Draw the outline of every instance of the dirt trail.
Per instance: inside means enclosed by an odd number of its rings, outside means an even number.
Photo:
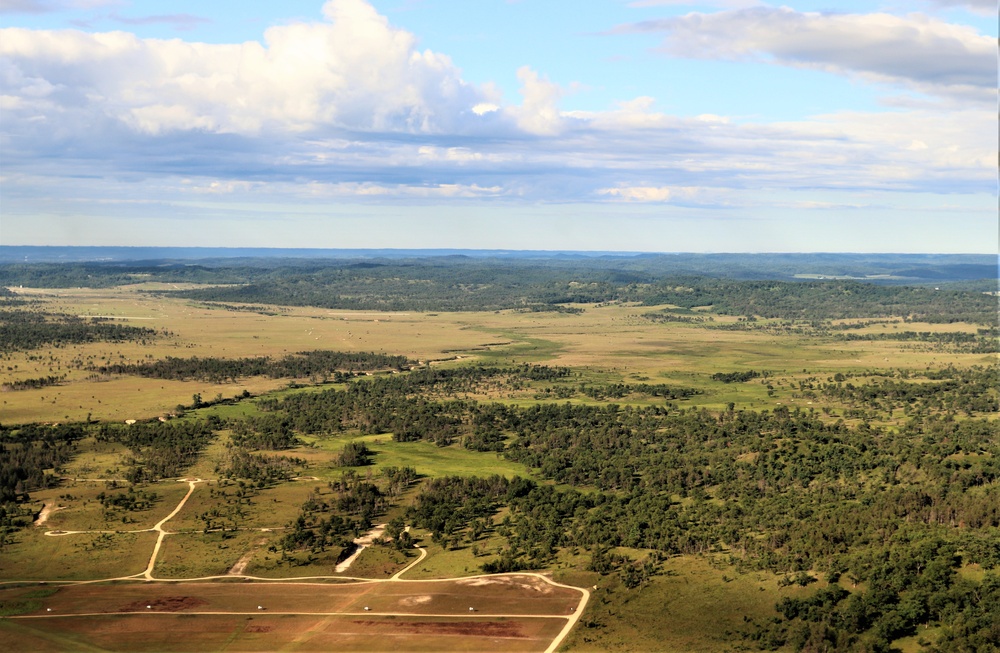
[[[52,504],[43,504],[43,507],[39,513],[34,523],[35,526],[40,526],[45,523],[53,512],[64,509],[62,506],[57,507]]]
[[[354,543],[358,547],[352,555],[337,565],[335,568],[335,573],[341,573],[350,568],[350,567],[364,549],[371,545],[374,539],[379,537],[385,532],[386,524],[380,524],[372,528],[369,532],[362,536],[354,539]]]
[[[233,566],[227,573],[230,575],[243,575],[248,564],[259,548],[261,546],[267,542],[266,538],[257,541],[254,546],[245,553]]]
[[[169,533],[163,529],[163,525],[179,513],[195,489],[197,484],[204,481],[201,479],[181,479],[188,482],[189,487],[188,491],[171,513],[158,522],[151,530],[158,532],[158,536],[151,556],[146,569],[141,575],[148,580],[153,580],[152,574],[164,537]]]

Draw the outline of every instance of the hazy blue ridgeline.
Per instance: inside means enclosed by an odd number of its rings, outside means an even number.
[[[381,261],[420,264],[529,266],[616,270],[675,276],[691,275],[743,279],[784,279],[847,278],[885,283],[946,283],[1000,278],[997,255],[965,254],[733,253],[718,254],[555,251],[533,250],[397,249],[325,249],[178,247],[74,247],[0,246],[0,266],[70,263],[112,267],[137,266],[201,265],[208,267],[314,267],[326,264],[341,265],[348,261],[377,263]]]

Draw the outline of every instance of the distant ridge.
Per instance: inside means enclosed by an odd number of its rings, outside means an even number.
[[[389,249],[260,248],[196,247],[52,246],[0,246],[0,263],[22,262],[123,262],[165,260],[208,260],[240,258],[272,258],[329,259],[374,258],[394,259],[457,256],[480,258],[588,258],[604,256],[641,256],[649,253],[610,251],[516,250],[502,249]]]
[[[909,260],[916,264],[955,265],[997,265],[998,257],[990,254],[880,253],[820,253],[798,252],[776,253],[720,253],[548,250],[416,248],[412,249],[377,248],[284,248],[93,246],[0,246],[0,263],[22,262],[123,262],[177,260],[201,260],[261,258],[340,259],[367,258],[400,259],[436,257],[503,258],[532,258],[543,259],[613,257],[679,257],[687,259],[718,259],[731,260],[762,258],[795,259],[831,262],[848,260],[854,262],[864,261]]]
[[[0,273],[0,278],[19,279],[16,269],[42,268],[62,265],[80,267],[99,266],[150,272],[167,267],[184,267],[272,269],[287,268],[309,269],[396,266],[465,266],[486,273],[489,268],[560,268],[566,271],[611,270],[618,279],[630,278],[638,284],[669,276],[800,281],[863,281],[884,284],[915,284],[930,285],[975,282],[969,289],[993,292],[997,289],[998,257],[986,254],[802,253],[652,253],[609,251],[567,251],[488,249],[326,249],[194,247],[102,247],[0,246]]]

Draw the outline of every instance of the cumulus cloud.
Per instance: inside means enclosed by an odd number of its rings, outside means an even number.
[[[298,132],[324,127],[366,131],[396,131],[414,133],[461,131],[463,122],[478,117],[472,108],[490,99],[462,80],[459,72],[447,56],[417,48],[413,34],[394,28],[363,0],[332,0],[323,7],[327,22],[274,26],[265,32],[264,43],[210,44],[140,38],[124,32],[90,34],[76,31],[47,32],[13,28],[0,31],[0,55],[5,61],[4,94],[21,99],[35,118],[52,122],[67,113],[86,114],[84,122],[100,117],[117,120],[139,131],[154,134],[178,130],[252,134],[269,128]],[[43,97],[30,91],[48,87]]]
[[[522,105],[511,109],[519,127],[528,133],[542,135],[551,135],[559,132],[563,123],[557,104],[562,92],[559,86],[542,77],[528,66],[523,66],[517,72],[518,79],[521,83],[520,91],[523,98]]]
[[[990,193],[995,189],[997,115],[991,107],[898,106],[875,113],[835,113],[782,123],[752,122],[719,115],[680,116],[658,109],[655,98],[643,94],[604,111],[562,111],[563,89],[529,66],[520,69],[521,99],[505,104],[494,87],[469,85],[447,55],[419,49],[414,35],[393,26],[363,0],[335,0],[324,5],[324,20],[268,28],[261,43],[211,44],[142,39],[125,32],[95,33],[10,29],[0,30],[0,134],[4,149],[4,201],[28,202],[47,197],[160,198],[165,204],[186,197],[259,206],[263,197],[288,203],[316,201],[432,203],[466,199],[545,202],[599,201],[691,207],[732,207],[741,193],[910,191]],[[897,19],[910,27],[920,56],[954,47],[954,62],[944,61],[936,78],[912,73],[912,51],[875,66],[869,61],[904,37],[888,29],[883,35],[858,17],[847,16],[841,30],[860,28],[856,54],[818,28],[836,17],[764,9],[765,13],[723,12],[727,28],[736,30],[722,39],[717,17],[692,14],[670,24],[670,37],[690,40],[692,55],[709,56],[714,46],[727,58],[764,57],[880,75],[923,83],[984,88],[975,67],[957,72],[980,38],[964,28],[947,28],[925,18]],[[794,34],[798,20],[815,44],[811,51]],[[762,24],[768,15],[792,34]]]
[[[996,39],[979,34],[973,29],[917,14],[903,17],[886,14],[835,14],[805,13],[786,8],[756,7],[710,14],[694,13],[678,17],[643,22],[619,27],[616,32],[665,32],[663,50],[673,55],[694,58],[770,61],[782,65],[820,69],[839,74],[851,74],[881,82],[904,84],[919,91],[937,95],[957,96],[995,103],[997,74]]]

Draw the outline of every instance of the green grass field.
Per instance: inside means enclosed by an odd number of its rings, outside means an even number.
[[[3,581],[22,580],[86,580],[112,578],[140,573],[146,568],[156,537],[155,533],[81,533],[54,537],[45,535],[40,528],[18,530],[13,543],[6,545],[0,558],[0,577]]]
[[[125,493],[128,483],[111,484],[101,481],[88,481],[74,480],[65,482],[57,488],[36,493],[32,496],[35,502],[54,505],[60,508],[50,514],[44,525],[46,530],[140,530],[152,528],[156,523],[170,513],[187,491],[187,484],[164,482],[134,486],[137,492],[154,493],[156,497],[154,504],[148,509],[132,511],[104,507],[96,497],[101,494],[114,496]]]
[[[660,651],[711,652],[733,650],[733,633],[744,626],[743,617],[765,620],[774,614],[773,607],[782,597],[807,595],[813,591],[800,588],[778,588],[777,577],[767,573],[736,574],[726,565],[714,566],[704,558],[680,556],[664,562],[664,575],[655,577],[639,592],[626,590],[615,577],[602,577],[594,573],[557,575],[556,579],[580,585],[589,583],[597,586],[582,622],[568,637],[564,648],[575,651]]]

